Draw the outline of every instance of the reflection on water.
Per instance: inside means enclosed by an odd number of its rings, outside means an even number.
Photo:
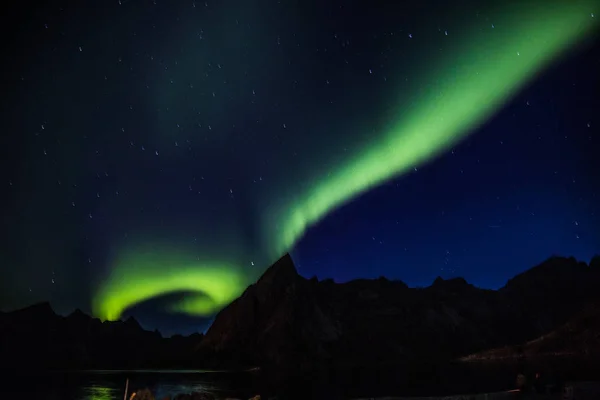
[[[118,397],[118,392],[116,389],[102,386],[93,385],[83,389],[84,393],[81,399],[90,400],[111,400]]]
[[[249,398],[255,389],[251,374],[239,373],[196,371],[97,371],[75,372],[66,372],[40,373],[31,372],[17,374],[10,379],[11,385],[1,385],[0,390],[0,398],[18,397],[23,398],[57,400],[107,400],[122,399],[124,394],[126,381],[129,380],[129,393],[144,388],[149,388],[157,398],[195,391],[211,393],[220,398],[231,397]]]
[[[270,373],[243,373],[196,371],[104,371],[38,373],[30,371],[24,373],[2,372],[0,390],[0,400],[13,398],[55,400],[123,400],[126,381],[129,380],[129,393],[144,388],[150,389],[158,399],[192,391],[210,393],[221,400],[228,397],[247,399],[259,393],[268,397],[275,394],[284,399],[329,399],[394,396],[438,396],[465,393],[486,393],[514,389],[517,374],[523,373],[530,377],[539,372],[547,383],[559,387],[565,381],[597,380],[600,363],[596,358],[555,358],[481,363],[423,364],[392,368],[379,368],[357,367],[342,371],[323,371],[288,377],[282,380]]]

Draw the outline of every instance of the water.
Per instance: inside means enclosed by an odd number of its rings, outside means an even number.
[[[161,399],[168,395],[172,396],[181,393],[189,393],[193,391],[211,393],[220,398],[231,397],[248,398],[255,394],[255,380],[251,373],[241,373],[179,370],[159,371],[139,370],[141,371],[92,371],[50,372],[38,373],[30,371],[10,374],[3,377],[4,384],[0,388],[0,398],[19,398],[53,400],[104,400],[123,399],[126,380],[129,379],[129,393],[141,388],[149,388],[155,395],[157,399]]]
[[[178,370],[99,371],[43,372],[30,371],[18,373],[5,371],[1,372],[0,399],[16,398],[54,400],[104,400],[123,399],[126,379],[129,379],[129,394],[138,389],[149,388],[159,399],[181,393],[208,392],[221,399],[230,398],[247,399],[259,393],[266,398],[276,394],[283,399],[339,399],[392,396],[443,396],[459,394],[499,392],[515,388],[517,373],[524,373],[532,379],[534,372],[540,372],[547,382],[559,386],[564,381],[591,380],[600,380],[600,360],[575,358],[551,358],[537,360],[474,363],[441,365],[426,364],[400,368],[354,368],[343,371],[323,370],[286,377],[282,379],[271,372],[221,372]]]

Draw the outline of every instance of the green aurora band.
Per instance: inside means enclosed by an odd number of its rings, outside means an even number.
[[[486,32],[475,26],[465,30],[459,47],[438,56],[429,57],[423,64],[422,73],[415,79],[414,96],[406,103],[404,95],[396,107],[403,114],[393,119],[386,130],[368,146],[352,156],[326,176],[314,176],[304,194],[290,193],[272,207],[266,207],[261,220],[270,260],[265,266],[291,250],[307,229],[335,209],[368,190],[429,161],[458,143],[486,121],[548,65],[597,28],[597,19],[590,16],[598,6],[595,0],[572,0],[559,2],[528,2],[494,11],[494,24],[504,29]],[[130,307],[158,296],[180,292],[196,293],[173,305],[169,310],[193,315],[210,316],[236,298],[251,281],[235,263],[226,263],[213,260],[209,263],[172,256],[167,259],[161,251],[140,252],[129,250],[120,254],[111,266],[111,273],[103,282],[93,300],[93,313],[104,320],[116,320]]]
[[[538,2],[536,7],[529,2],[518,7],[503,9],[500,17],[496,19],[496,26],[511,26],[505,34],[488,34],[472,29],[461,48],[436,60],[430,60],[425,72],[417,79],[419,88],[427,88],[410,100],[412,104],[400,104],[397,109],[403,111],[403,117],[393,121],[384,136],[326,177],[319,177],[307,193],[283,204],[264,227],[271,228],[280,222],[281,230],[269,235],[271,242],[277,243],[276,256],[280,256],[293,247],[309,226],[313,225],[334,209],[364,192],[431,160],[463,139],[495,113],[546,66],[596,27],[590,13],[596,3],[589,1],[569,1],[558,4]]]
[[[110,274],[94,298],[92,306],[95,315],[104,320],[118,320],[127,308],[163,294],[181,292],[192,292],[200,294],[186,297],[183,301],[172,306],[169,310],[199,316],[210,315],[236,298],[245,288],[246,279],[237,269],[224,263],[213,265],[207,262],[201,262],[189,254],[158,248],[137,249],[133,251],[125,252],[115,260]]]

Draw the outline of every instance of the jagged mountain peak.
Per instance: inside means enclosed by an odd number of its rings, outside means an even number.
[[[79,319],[86,318],[91,318],[90,316],[86,314],[78,308],[68,315],[68,318],[75,318]]]
[[[132,316],[130,316],[123,322],[128,326],[141,330],[142,330],[141,326],[137,320]]]
[[[581,286],[585,286],[589,283],[589,279],[583,279],[594,271],[584,262],[579,261],[572,257],[568,257],[552,256],[534,267],[521,273],[510,279],[501,290],[506,291],[538,290],[544,287],[553,287],[557,289],[562,288],[574,290]]]
[[[261,286],[266,284],[271,285],[281,285],[285,286],[295,281],[299,276],[292,259],[290,255],[286,253],[270,267],[264,273],[257,282],[257,286]]]
[[[411,358],[452,358],[472,351],[531,339],[563,323],[587,301],[598,296],[596,287],[600,282],[600,276],[574,259],[560,257],[552,258],[531,270],[512,279],[507,286],[517,290],[488,290],[475,287],[462,278],[445,279],[438,277],[429,288],[412,289],[401,283],[378,279],[362,279],[338,284],[330,280],[304,279],[298,275],[290,257],[286,255],[266,271],[264,275],[241,296],[219,313],[201,345],[200,355],[218,363],[236,363],[244,365],[274,365],[278,367],[335,361],[343,365],[356,363],[364,365],[380,362],[394,362]],[[548,308],[548,298],[561,306]],[[577,288],[577,296],[573,296],[572,288]]]
[[[56,315],[49,302],[39,302],[41,303],[36,303],[20,309],[13,311],[14,314],[31,316],[33,318],[44,318],[51,317]]]
[[[107,321],[103,323],[77,309],[66,317],[56,314],[48,302],[43,302],[18,310],[2,314],[0,322],[0,353],[3,357],[4,366],[14,368],[31,368],[31,360],[35,360],[35,367],[43,369],[71,369],[110,369],[156,367],[190,367],[194,365],[194,350],[202,339],[200,335],[193,335],[174,341],[162,338],[158,333],[144,330],[135,319],[131,317],[124,321]]]
[[[460,277],[445,279],[439,276],[432,282],[432,287],[439,287],[444,288],[448,287],[455,288],[466,287],[471,286],[464,278]]]

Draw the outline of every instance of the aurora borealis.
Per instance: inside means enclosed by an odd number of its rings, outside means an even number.
[[[279,254],[289,251],[308,226],[316,222],[335,207],[382,182],[423,164],[459,141],[492,114],[532,77],[567,48],[595,27],[592,19],[582,11],[591,8],[591,4],[570,3],[559,7],[537,6],[533,4],[527,7],[505,7],[496,23],[512,27],[509,33],[498,35],[472,28],[466,30],[453,52],[443,53],[429,62],[434,65],[416,77],[416,86],[422,88],[397,105],[387,121],[388,128],[376,133],[378,137],[325,177],[319,176],[299,201],[292,201],[272,222],[280,220],[286,221],[281,231],[270,237],[271,242],[277,242],[276,237],[283,238],[277,247]]]
[[[210,315],[235,299],[245,288],[246,284],[235,267],[224,264],[213,266],[208,262],[199,262],[192,257],[185,258],[175,251],[163,249],[158,249],[154,255],[151,251],[137,248],[130,255],[114,261],[111,277],[99,290],[95,297],[93,309],[97,315],[110,320],[117,320],[127,308],[138,303],[156,296],[174,291],[186,291],[192,294],[200,292],[199,296],[188,295],[178,304],[172,307],[173,311],[188,313],[194,315]],[[127,282],[137,282],[134,288]],[[140,278],[148,275],[148,279]]]
[[[492,2],[485,6],[431,1],[419,5],[388,5],[384,2],[368,9],[366,3],[192,2],[124,1],[92,6],[77,4],[50,5],[36,11],[16,11],[25,22],[9,53],[13,55],[9,74],[11,100],[3,99],[7,131],[15,133],[3,140],[5,182],[10,193],[3,208],[4,232],[11,233],[1,248],[4,309],[48,298],[64,310],[81,307],[102,319],[118,319],[144,305],[163,316],[142,316],[142,322],[151,327],[174,330],[163,314],[187,315],[206,320],[243,292],[273,261],[290,251],[302,274],[343,280],[381,273],[416,285],[439,274],[463,274],[495,287],[518,270],[489,269],[482,279],[484,254],[462,256],[460,267],[447,267],[446,273],[426,257],[437,246],[423,238],[408,259],[406,241],[383,249],[384,241],[375,237],[412,235],[433,203],[424,197],[445,197],[454,221],[450,230],[443,221],[431,222],[429,233],[445,249],[439,263],[453,263],[448,256],[476,241],[464,215],[493,213],[498,221],[514,220],[514,224],[480,219],[487,233],[508,229],[506,239],[530,230],[558,238],[556,232],[568,232],[570,239],[539,239],[546,244],[523,243],[516,246],[532,250],[522,257],[521,269],[550,255],[541,252],[571,252],[580,258],[600,250],[596,207],[599,185],[593,179],[589,162],[575,165],[573,161],[587,158],[579,152],[591,149],[594,114],[579,104],[591,102],[585,90],[571,94],[578,111],[555,112],[556,104],[543,104],[543,98],[563,97],[557,88],[525,107],[537,107],[537,115],[515,117],[503,115],[533,85],[551,85],[545,74],[565,63],[570,71],[579,71],[569,61],[596,48],[600,9],[596,0],[577,0],[572,2]],[[497,152],[473,152],[467,139],[504,145],[494,130],[503,131],[510,125],[515,143],[494,165],[478,166],[467,183],[450,177],[444,159],[459,153],[464,166],[476,159],[494,160]],[[512,198],[512,208],[538,203],[529,213],[556,216],[525,223],[481,203],[465,212],[477,194],[468,191],[498,191],[500,197]],[[521,175],[521,184],[499,188],[492,177],[509,171],[521,158],[530,175]],[[389,202],[373,202],[386,185],[413,185],[413,190],[400,189]],[[536,148],[541,154],[564,151],[564,161],[558,169],[555,156],[522,156],[523,149]],[[563,182],[544,182],[546,169],[578,187],[565,196]],[[474,246],[505,251],[498,236]],[[522,126],[549,124],[543,144],[539,133]],[[556,144],[557,137],[581,137],[574,145]],[[351,262],[343,255],[351,247],[362,255]],[[332,227],[354,224],[356,228],[325,234]],[[555,199],[541,207],[538,196]],[[401,207],[402,202],[416,201],[414,208]],[[328,267],[322,267],[322,255],[327,250]],[[362,234],[369,245],[355,245]],[[389,220],[400,233],[390,234]],[[27,45],[40,51],[22,52]],[[389,209],[404,209],[392,217]]]

